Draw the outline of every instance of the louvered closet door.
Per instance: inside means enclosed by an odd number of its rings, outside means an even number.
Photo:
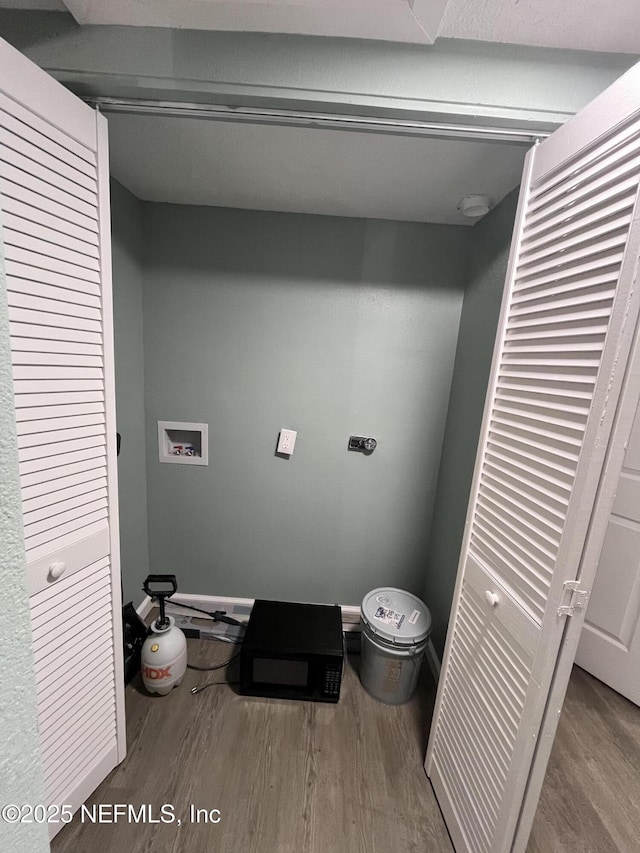
[[[30,590],[41,752],[50,804],[71,804],[75,809],[124,755],[120,626],[116,617],[121,608],[118,558],[109,227],[106,121],[2,41],[0,47],[0,207],[5,250],[11,343],[28,580]]]
[[[426,767],[458,853],[496,853],[511,850],[534,752],[567,618],[558,609],[570,603],[570,591],[564,585],[576,578],[638,312],[638,189],[640,177],[640,65],[528,155],[461,555],[458,580],[427,755]]]

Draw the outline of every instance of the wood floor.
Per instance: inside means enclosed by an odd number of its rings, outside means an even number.
[[[94,793],[88,804],[152,804],[156,819],[162,804],[173,805],[182,825],[157,823],[92,825],[77,818],[52,841],[52,853],[211,853],[387,853],[453,853],[449,838],[422,765],[435,691],[428,672],[412,702],[400,707],[386,707],[365,694],[357,676],[358,657],[352,655],[338,705],[268,700],[238,696],[233,686],[222,685],[192,696],[191,686],[224,679],[224,674],[189,671],[182,686],[166,697],[148,697],[137,680],[127,688],[128,757]],[[640,710],[576,667],[573,673],[527,853],[637,853],[640,849]],[[189,661],[204,666],[225,658],[230,648],[213,642],[189,640]],[[219,824],[189,822],[191,804],[195,809],[220,810]],[[230,667],[229,679],[238,677]]]
[[[190,693],[191,686],[224,679],[224,672],[202,673],[188,670],[183,684],[166,697],[148,697],[136,681],[127,688],[128,756],[98,789],[88,803],[174,805],[182,825],[144,824],[93,825],[76,819],[53,840],[52,853],[212,853],[374,853],[386,851],[401,853],[452,853],[451,843],[423,767],[427,728],[423,722],[431,716],[435,690],[429,674],[410,703],[396,707],[384,706],[366,694],[351,663],[347,668],[338,705],[241,697],[230,686],[212,687],[196,696]],[[231,648],[214,642],[189,640],[189,661],[204,666],[225,658]],[[220,809],[221,819],[219,824],[195,824],[188,821],[190,803],[200,809]]]
[[[548,853],[553,850],[568,853],[636,853],[640,850],[640,709],[579,668],[574,667],[556,738],[553,747],[527,853]]]

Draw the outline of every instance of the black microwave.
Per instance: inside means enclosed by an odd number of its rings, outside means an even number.
[[[240,692],[245,695],[277,698],[337,702],[340,694],[344,657],[341,610],[339,606],[332,606],[261,600],[255,600],[240,651]]]

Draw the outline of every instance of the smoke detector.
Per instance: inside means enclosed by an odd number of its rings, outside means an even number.
[[[459,203],[458,208],[464,216],[471,218],[478,218],[487,214],[491,208],[491,200],[488,196],[480,194],[471,194],[464,197]]]

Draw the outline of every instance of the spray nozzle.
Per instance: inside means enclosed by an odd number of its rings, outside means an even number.
[[[170,623],[165,611],[165,601],[177,591],[177,581],[175,575],[163,574],[150,574],[145,580],[143,584],[143,590],[151,599],[157,599],[160,613],[155,623],[156,628],[162,630],[168,628]]]

